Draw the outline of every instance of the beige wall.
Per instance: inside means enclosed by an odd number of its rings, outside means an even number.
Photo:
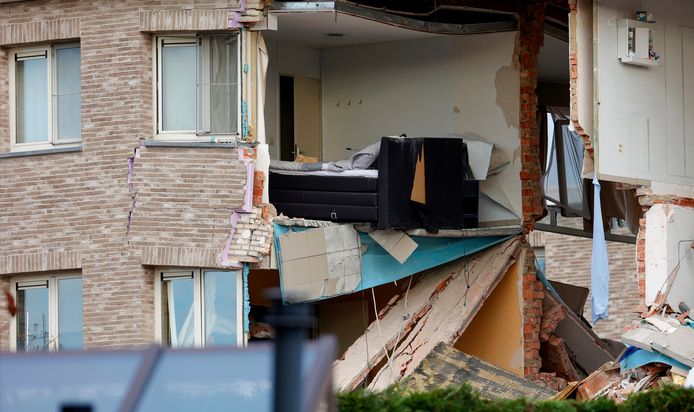
[[[454,346],[459,350],[479,358],[521,376],[523,375],[523,324],[521,318],[521,309],[522,301],[519,265],[516,261],[508,270]]]

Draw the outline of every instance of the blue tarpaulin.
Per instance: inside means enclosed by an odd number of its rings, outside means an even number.
[[[419,245],[403,265],[394,259],[388,252],[379,245],[366,233],[358,232],[361,244],[367,247],[361,258],[361,272],[362,280],[355,292],[392,282],[431,268],[441,265],[488,248],[510,238],[511,236],[461,237],[433,237],[413,236],[412,239]],[[281,272],[281,250],[279,242],[279,237],[291,231],[299,232],[316,228],[299,227],[295,226],[291,227],[274,224],[274,230],[275,236],[274,243],[277,253],[278,267]]]
[[[622,372],[655,362],[663,363],[679,369],[684,372],[690,370],[690,367],[670,357],[658,352],[651,352],[644,350],[630,347],[627,352],[620,361],[620,367]]]

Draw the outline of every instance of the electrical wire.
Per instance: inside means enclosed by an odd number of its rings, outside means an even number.
[[[394,357],[397,347],[400,341],[402,331],[404,330],[405,320],[409,319],[410,315],[407,310],[408,296],[411,287],[413,275],[410,275],[409,280],[408,286],[406,290],[404,302],[404,312],[402,318],[401,325],[399,329],[398,333],[393,349],[391,353],[391,358]],[[389,373],[388,379],[387,381],[389,385],[392,375],[392,367]],[[397,375],[396,378],[397,381]]]
[[[371,289],[374,307],[374,311],[376,319],[377,328],[383,349],[385,353],[390,370],[394,375],[396,375],[394,367],[391,358],[389,354],[382,334],[376,301],[375,294],[373,286]]]

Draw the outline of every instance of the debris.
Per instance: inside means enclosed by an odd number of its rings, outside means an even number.
[[[391,304],[380,319],[380,329],[374,321],[334,365],[334,388],[341,390],[351,390],[361,386],[373,389],[381,389],[411,374],[438,343],[453,344],[463,333],[479,309],[520,253],[521,238],[517,237],[470,257],[458,260],[424,273],[412,286],[407,299],[401,297]],[[392,355],[386,356],[386,351]]]
[[[642,324],[636,329],[628,331],[621,338],[622,342],[650,351],[657,351],[678,361],[690,367],[694,367],[694,329],[690,327],[681,325],[673,318],[667,318],[655,315],[646,319],[647,324]]]
[[[515,399],[520,397],[538,399],[545,399],[550,397],[555,393],[543,386],[523,378],[503,369],[460,351],[449,345],[440,343],[427,355],[408,379],[404,381],[403,385],[408,388],[420,391],[456,385],[465,382],[487,399]]]

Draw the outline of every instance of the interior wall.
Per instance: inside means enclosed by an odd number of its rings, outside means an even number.
[[[454,346],[458,349],[518,375],[523,377],[523,325],[521,316],[522,296],[518,262],[515,262],[508,270]]]
[[[336,337],[338,346],[337,351],[338,356],[345,352],[364,332],[365,328],[366,316],[365,310],[368,310],[368,305],[364,305],[362,300],[342,301],[335,302],[328,300],[318,303],[318,326],[320,335],[328,334],[332,334]]]
[[[279,75],[301,76],[313,79],[320,79],[321,75],[320,64],[320,50],[272,41],[266,41],[269,55],[268,65],[265,110],[266,140],[269,146],[271,159],[280,159],[279,124]]]
[[[519,98],[519,75],[514,63],[516,32],[451,36],[384,43],[323,50],[320,63],[323,92],[323,159],[335,160],[349,157],[355,151],[379,140],[382,136],[406,134],[411,137],[420,136],[443,136],[453,133],[477,135],[497,145],[507,159],[513,159],[513,163],[501,173],[500,182],[516,210],[521,210],[520,169],[520,140],[518,136]]]
[[[602,178],[624,182],[656,181],[694,186],[694,101],[694,12],[694,2],[687,0],[660,1],[656,0],[612,0],[597,3],[597,28],[598,124],[598,170]],[[617,59],[618,21],[627,17],[633,19],[636,10],[646,10],[653,15],[655,22],[650,25],[654,31],[653,49],[661,56],[658,66],[643,67],[624,64]]]
[[[667,303],[676,308],[680,302],[685,301],[690,307],[694,307],[694,251],[689,247],[694,239],[694,209],[672,205],[656,204],[651,207],[646,214],[645,252],[646,274],[645,280],[646,284],[646,304],[652,304],[657,293],[681,259],[680,268],[676,276],[667,298]]]

